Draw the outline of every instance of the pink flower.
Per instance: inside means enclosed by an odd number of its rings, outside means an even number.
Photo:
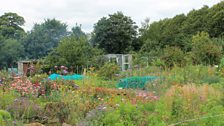
[[[151,97],[155,100],[159,100],[159,98],[160,97],[156,96]]]

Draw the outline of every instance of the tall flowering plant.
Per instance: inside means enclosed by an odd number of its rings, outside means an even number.
[[[32,83],[29,79],[25,78],[16,78],[10,86],[10,90],[14,90],[21,94],[22,96],[26,96],[31,95],[37,97],[41,95],[50,95],[48,94],[52,91],[50,90],[56,90],[58,87],[56,83],[57,82],[49,82],[49,81],[41,83],[39,82]]]
[[[42,82],[41,84],[41,88],[40,92],[42,92],[39,94],[43,95],[50,96],[53,90],[58,90],[59,86],[57,85],[55,81],[45,80],[47,81]]]
[[[23,78],[16,78],[10,86],[10,90],[14,90],[21,94],[23,96],[28,95],[32,95],[37,96],[40,89],[41,88],[39,83],[32,83],[29,79]]]

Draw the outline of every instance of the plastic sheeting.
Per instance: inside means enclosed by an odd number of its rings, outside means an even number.
[[[80,80],[84,78],[84,76],[82,75],[77,74],[69,75],[63,76],[65,75],[55,74],[51,74],[48,78],[51,80],[63,80],[61,79],[66,80]]]
[[[124,78],[119,81],[117,85],[117,88],[134,88],[134,89],[138,88],[142,89],[144,88],[146,83],[150,81],[153,81],[159,77],[153,76],[134,76],[132,77]]]

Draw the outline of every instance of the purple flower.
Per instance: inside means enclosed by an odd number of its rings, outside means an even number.
[[[63,70],[63,73],[66,74],[69,72],[67,70]]]

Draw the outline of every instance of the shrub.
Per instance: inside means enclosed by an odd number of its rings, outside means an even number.
[[[117,75],[120,71],[119,65],[118,67],[116,64],[110,63],[105,64],[103,67],[100,68],[98,72],[98,76],[103,78],[106,79],[113,79],[115,76],[116,73]]]
[[[13,80],[12,76],[9,74],[10,73],[4,70],[0,70],[0,88],[3,84],[4,87],[8,87],[9,85],[8,84]]]
[[[41,111],[40,107],[33,102],[31,101],[27,98],[18,98],[14,100],[14,103],[8,106],[7,109],[12,115],[14,119],[24,119],[24,121],[27,120],[31,120],[36,117],[41,113]]]
[[[175,65],[181,66],[184,65],[184,55],[185,57],[184,53],[180,48],[176,47],[166,47],[164,50],[164,56],[163,54],[162,59],[165,63],[167,67],[173,67]]]
[[[101,121],[102,121],[103,124],[109,126],[123,126],[125,125],[130,126],[134,126],[134,125],[138,126],[142,126],[147,125],[144,123],[148,123],[144,120],[144,115],[143,110],[142,112],[140,105],[138,109],[136,106],[135,106],[129,103],[124,103],[126,104],[120,104],[120,106],[119,108],[115,110],[111,110],[107,111]]]
[[[153,61],[152,64],[154,66],[160,67],[164,68],[165,66],[165,62],[164,61],[160,59],[157,59]]]
[[[210,38],[208,33],[204,32],[200,32],[192,37],[192,53],[193,53],[195,57],[194,58],[196,62],[196,63],[200,64],[213,65],[217,64],[220,60],[222,53],[222,48],[214,43],[212,39]]]
[[[9,120],[10,122],[12,118],[11,117],[10,113],[4,110],[0,110],[0,125],[5,125]]]
[[[61,124],[67,120],[68,118],[68,116],[70,113],[69,107],[67,103],[61,102],[50,102],[46,104],[44,108],[44,115],[48,117],[49,120],[47,121],[50,121],[59,120],[59,121]],[[56,123],[58,122],[54,122],[52,123]]]
[[[0,97],[0,109],[6,109],[8,105],[13,103],[14,100],[17,96],[15,92],[11,91],[6,91],[6,93],[5,91],[3,95],[1,92]]]

